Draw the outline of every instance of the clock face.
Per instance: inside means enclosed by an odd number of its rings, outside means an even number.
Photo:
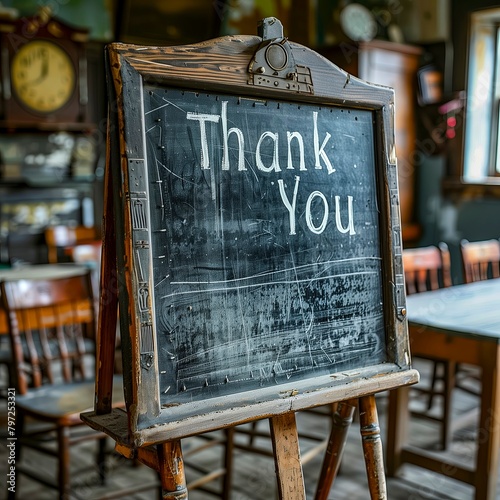
[[[346,6],[340,13],[340,20],[341,26],[345,34],[354,41],[369,41],[373,39],[377,33],[377,24],[375,19],[369,9],[359,4],[354,3]]]
[[[12,88],[21,104],[33,111],[41,113],[51,113],[61,108],[70,100],[75,88],[75,69],[69,56],[64,50],[54,43],[44,40],[36,40],[24,44],[14,56],[11,66],[11,82]]]

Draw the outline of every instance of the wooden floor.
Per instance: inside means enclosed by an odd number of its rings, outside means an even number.
[[[108,483],[106,487],[96,485],[97,474],[93,466],[92,458],[94,442],[79,448],[78,455],[74,454],[72,465],[74,471],[73,480],[72,498],[80,500],[99,498],[120,490],[126,485],[151,486],[151,490],[119,497],[141,500],[158,499],[155,486],[157,482],[155,474],[145,466],[134,466],[131,462],[112,454],[108,462]],[[473,499],[473,488],[464,484],[413,466],[404,466],[398,478],[388,478],[388,499],[393,500],[445,499],[462,500]],[[234,470],[231,500],[272,500],[277,498],[273,459],[236,449],[234,455]],[[355,421],[351,428],[339,475],[334,484],[329,498],[339,500],[365,500],[369,497],[358,425]],[[475,425],[476,414],[454,433],[452,446],[443,454],[470,464],[475,458]],[[436,425],[428,422],[411,420],[411,443],[433,449],[437,441]],[[55,492],[20,476],[18,480],[18,499],[23,500],[51,500],[56,498]],[[304,430],[323,436],[328,434],[328,419],[305,412],[297,414],[299,431]],[[319,454],[303,466],[308,500],[313,498],[322,458]],[[456,421],[471,410],[477,408],[478,399],[461,391],[454,391],[454,417]],[[30,451],[23,456],[22,460],[50,476],[54,475],[54,465],[51,460]],[[197,455],[196,462],[212,469],[216,467],[221,455],[216,449]],[[385,424],[387,394],[379,394],[377,399],[381,428],[385,440],[386,429]],[[7,448],[0,446],[0,470],[3,479],[7,461]],[[5,445],[5,402],[1,401],[1,417],[0,438]],[[216,498],[206,493],[194,490],[189,495],[189,500],[201,500]],[[183,452],[187,456],[191,447],[196,445],[200,438],[191,438],[183,441]],[[428,367],[417,360],[415,365],[425,380]],[[317,443],[304,439],[301,444],[303,453]],[[271,450],[270,439],[259,439],[257,444]],[[249,437],[239,433],[236,438],[239,442],[246,443]],[[196,478],[196,473],[187,468],[188,482]],[[2,479],[0,498],[5,498],[5,480]],[[269,423],[265,420],[259,423],[259,429],[266,430]]]

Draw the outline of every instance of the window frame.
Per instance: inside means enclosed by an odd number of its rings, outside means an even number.
[[[498,81],[500,72],[500,7],[475,11],[470,14],[468,52],[467,77],[467,91],[465,115],[465,128],[463,148],[462,183],[467,184],[500,184],[500,82]],[[475,144],[479,145],[474,150]]]

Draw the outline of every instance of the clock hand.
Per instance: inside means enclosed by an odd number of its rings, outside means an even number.
[[[48,73],[49,62],[49,58],[45,55],[42,64],[42,69],[40,77],[40,80],[44,80]]]
[[[31,81],[26,82],[23,87],[25,87],[38,84],[39,83],[45,79],[48,73],[49,65],[49,59],[45,53],[43,57],[40,73],[38,77]]]

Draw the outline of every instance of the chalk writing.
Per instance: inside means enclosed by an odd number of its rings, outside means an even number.
[[[222,117],[223,158],[222,163],[222,169],[229,170],[229,135],[235,134],[238,141],[238,170],[246,170],[244,159],[245,140],[243,131],[239,128],[233,127],[228,130],[227,107],[228,102],[223,100],[221,114],[204,114],[187,111],[186,120],[193,120],[199,123],[201,166],[204,170],[210,168],[208,139],[207,138],[207,123],[213,123],[218,124]],[[280,172],[278,143],[279,139],[279,133],[265,130],[260,136],[255,147],[255,158],[257,168],[264,172]],[[313,110],[312,115],[314,156],[316,169],[323,169],[321,159],[326,167],[329,174],[336,172],[325,150],[331,137],[329,132],[325,133],[321,146],[319,145],[318,112]],[[300,164],[300,170],[307,170],[304,163],[304,145],[302,133],[296,131],[292,132],[286,130],[288,150],[287,169],[293,169],[291,146],[292,139],[295,139],[299,147],[300,154],[299,158]],[[271,165],[265,165],[262,159],[261,148],[267,138],[272,144],[273,151]]]
[[[329,207],[328,201],[324,194],[320,191],[314,191],[309,196],[306,202],[305,215],[306,224],[310,231],[316,234],[321,234],[325,229],[328,221]],[[279,189],[282,201],[289,212],[290,222],[290,235],[296,235],[296,201],[300,177],[296,176],[293,194],[291,203],[286,193],[283,180],[281,179],[278,180]],[[353,222],[353,210],[352,206],[353,196],[347,196],[348,202],[348,223],[347,228],[343,227],[340,214],[340,196],[335,195],[335,218],[337,230],[343,233],[355,234]],[[314,219],[311,209],[312,204],[315,198],[319,198],[323,205],[323,218],[319,226],[315,226]]]
[[[238,161],[238,171],[248,170],[245,164],[245,136],[243,131],[237,127],[228,128],[228,101],[222,101],[221,114],[213,114],[199,113],[188,111],[185,118],[199,123],[200,164],[202,169],[211,169],[207,124],[218,124],[222,120],[222,147],[223,153],[221,165],[222,170],[229,170],[230,166],[229,157],[229,136],[234,133],[237,139]],[[266,173],[281,172],[279,147],[280,133],[266,130],[259,136],[253,155],[255,159],[255,166],[257,170]],[[315,191],[309,195],[306,204],[306,220],[307,226],[314,234],[321,234],[327,226],[329,210],[329,204],[327,199],[321,191]],[[329,175],[336,171],[327,153],[326,148],[332,136],[329,132],[325,132],[320,146],[320,133],[318,129],[318,111],[311,111],[310,115],[311,123],[303,122],[303,127],[312,127],[313,133],[314,168],[322,170],[324,164]],[[299,170],[304,172],[308,170],[305,160],[303,133],[286,130],[287,150],[287,169],[294,170],[292,142],[298,145],[299,159]],[[278,180],[282,201],[289,212],[290,220],[290,229],[289,234],[295,235],[295,204],[300,177],[296,175],[292,201],[287,197],[282,179]],[[354,234],[352,196],[348,196],[348,219],[347,230],[342,227],[340,212],[340,196],[335,196],[335,219],[337,229],[342,233]],[[317,197],[322,203],[323,217],[319,226],[315,225],[311,211],[312,202]],[[215,143],[212,147],[219,148],[219,144]],[[267,164],[263,161],[267,156]],[[253,153],[253,148],[250,143],[250,148]]]
[[[205,94],[146,86],[144,106],[146,122],[147,168],[150,191],[151,249],[154,259],[154,304],[161,397],[170,403],[192,400],[199,394],[215,396],[297,380],[353,367],[368,366],[385,360],[385,341],[374,146],[372,111],[258,100],[227,95]]]

